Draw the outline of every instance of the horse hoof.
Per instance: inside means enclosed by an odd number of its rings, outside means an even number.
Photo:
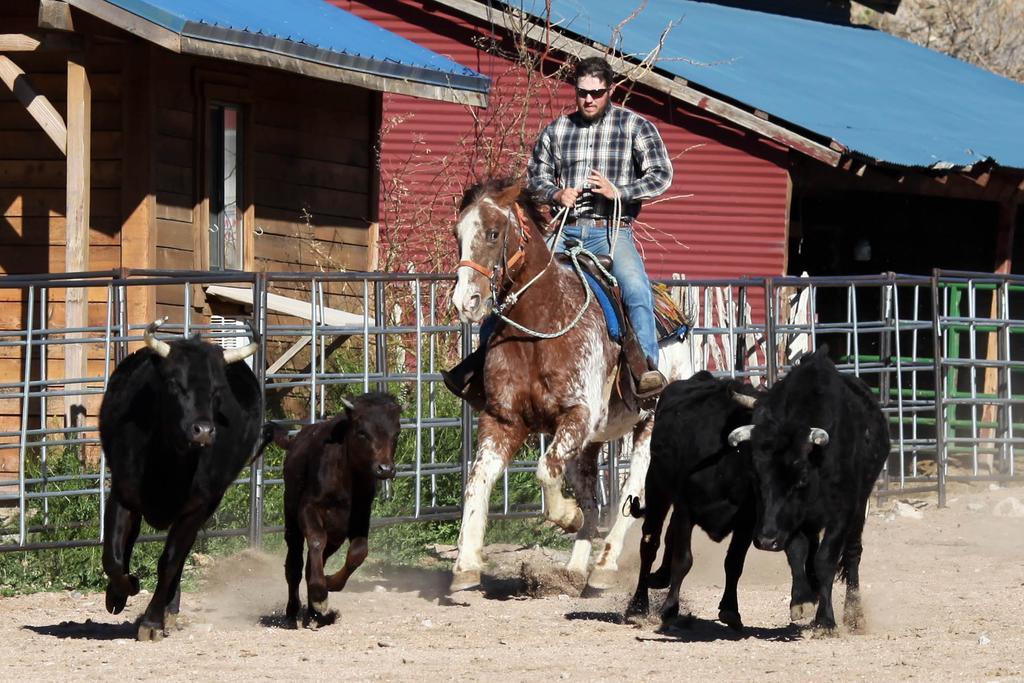
[[[329,609],[329,600],[325,600],[321,601],[311,601],[310,605],[314,612],[314,613],[322,615],[327,613]]]
[[[791,621],[795,622],[810,618],[814,615],[816,608],[816,604],[813,602],[804,602],[806,603],[792,604],[791,607]]]
[[[137,636],[137,640],[140,642],[157,642],[162,640],[165,634],[164,630],[161,626],[154,624],[148,624],[144,622],[139,625]]]
[[[481,582],[481,574],[479,570],[467,570],[465,571],[453,572],[453,577],[450,586],[450,593],[458,592],[478,587]]]
[[[595,568],[590,574],[587,583],[589,587],[600,590],[606,590],[612,588],[616,585],[616,576],[617,572],[613,569],[605,568]]]
[[[106,589],[105,603],[107,611],[111,614],[118,614],[124,609],[129,595],[115,591],[117,590],[109,583]]]
[[[648,586],[651,589],[664,589],[669,587],[670,579],[670,572],[666,569],[659,569],[649,575]]]

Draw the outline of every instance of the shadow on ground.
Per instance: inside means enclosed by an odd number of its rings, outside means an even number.
[[[138,627],[134,621],[126,621],[119,624],[99,623],[88,619],[84,622],[78,622],[66,621],[52,625],[26,625],[22,627],[38,634],[64,639],[77,639],[100,640],[135,639]]]

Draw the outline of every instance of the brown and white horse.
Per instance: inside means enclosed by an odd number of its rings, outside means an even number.
[[[497,307],[504,317],[490,337],[484,371],[486,406],[480,417],[477,450],[465,495],[452,592],[478,586],[483,562],[482,549],[492,485],[531,433],[554,435],[536,470],[544,493],[547,519],[577,536],[567,570],[587,578],[592,540],[596,534],[597,516],[595,491],[598,455],[602,444],[632,432],[631,470],[621,496],[640,496],[648,464],[653,412],[630,410],[614,390],[620,347],[609,338],[600,305],[588,299],[579,275],[572,269],[554,263],[539,226],[543,219],[519,185],[491,181],[466,190],[455,230],[461,254],[453,302],[463,322],[480,322]],[[620,511],[588,582],[595,587],[606,587],[616,567],[625,535],[633,519]],[[569,477],[578,501],[562,495],[563,476]]]

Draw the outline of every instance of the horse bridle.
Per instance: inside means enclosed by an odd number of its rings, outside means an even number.
[[[480,273],[489,280],[492,296],[497,306],[498,284],[503,276],[512,282],[511,272],[512,268],[525,258],[526,247],[530,238],[523,210],[517,201],[512,203],[512,210],[518,234],[518,244],[515,252],[510,259],[507,255],[508,251],[508,230],[505,231],[502,247],[502,265],[496,264],[489,270],[484,266],[472,260],[460,260],[458,267],[468,267]]]

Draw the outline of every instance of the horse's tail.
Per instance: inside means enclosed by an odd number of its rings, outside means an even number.
[[[644,517],[646,510],[645,508],[641,507],[639,496],[628,495],[624,501],[622,511],[623,515],[629,515],[637,519]]]

